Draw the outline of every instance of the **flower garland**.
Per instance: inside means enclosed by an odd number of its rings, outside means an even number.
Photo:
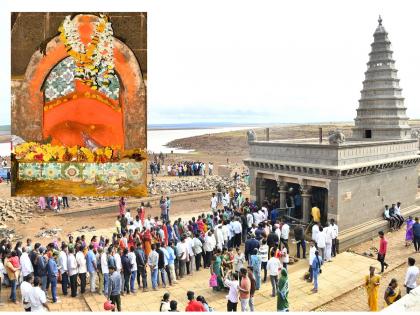
[[[14,149],[14,153],[18,161],[23,162],[77,162],[106,163],[119,161],[122,159],[127,158],[136,160],[142,160],[146,158],[146,151],[139,149],[123,150],[118,146],[108,146],[95,149],[90,149],[86,147],[76,146],[69,147],[47,144],[43,144],[35,142],[26,142],[16,146]]]
[[[94,23],[95,28],[91,36],[91,41],[88,45],[84,45],[81,41],[79,32],[76,24],[70,16],[66,16],[62,24],[59,28],[60,35],[60,39],[65,46],[68,53],[76,61],[75,78],[79,79],[92,88],[96,90],[100,86],[109,86],[110,82],[109,78],[115,74],[114,68],[113,43],[113,30],[108,17],[100,14],[99,21]],[[102,79],[99,83],[98,79],[98,73],[101,73]]]

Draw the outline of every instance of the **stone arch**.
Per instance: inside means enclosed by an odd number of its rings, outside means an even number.
[[[46,48],[46,53],[45,57],[38,49],[32,56],[27,67],[21,88],[15,99],[16,116],[25,118],[16,120],[12,127],[12,134],[18,135],[27,141],[42,141],[43,127],[43,111],[44,97],[42,87],[51,70],[61,61],[68,56],[64,45],[57,36],[50,40]],[[121,81],[120,101],[123,112],[124,142],[125,149],[138,148],[147,148],[146,125],[147,121],[146,92],[145,84],[140,67],[134,54],[130,48],[121,41],[114,37],[114,47],[115,69]]]

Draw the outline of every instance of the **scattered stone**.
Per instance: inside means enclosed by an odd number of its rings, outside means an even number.
[[[165,180],[161,178],[156,178],[151,181],[148,185],[148,191],[150,195],[155,195],[175,193],[194,191],[199,191],[210,190],[215,191],[219,185],[226,188],[235,187],[244,190],[249,186],[241,179],[236,182],[236,184],[232,177],[223,177],[215,175],[213,176],[197,176],[185,178],[175,178],[172,180]]]
[[[56,236],[62,229],[58,228],[52,228],[48,229],[44,227],[34,236],[39,237],[48,238]]]
[[[83,233],[86,232],[92,232],[96,230],[97,229],[93,226],[89,227],[90,226],[82,226],[81,228],[76,231]]]

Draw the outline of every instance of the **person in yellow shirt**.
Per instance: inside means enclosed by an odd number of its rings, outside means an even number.
[[[311,212],[312,218],[313,216],[313,221],[316,223],[320,223],[321,217],[320,209],[316,206],[314,206],[313,208],[312,206]]]
[[[378,300],[378,294],[380,282],[381,277],[379,275],[375,275],[375,268],[374,266],[370,266],[370,273],[369,275],[365,277],[365,287],[367,292],[368,298],[368,303],[370,311],[379,311]]]

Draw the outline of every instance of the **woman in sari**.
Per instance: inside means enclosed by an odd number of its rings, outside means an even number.
[[[287,270],[283,268],[281,271],[281,275],[278,282],[277,295],[277,311],[282,312],[287,312],[289,307],[288,298],[289,289],[288,280],[288,275]]]
[[[222,260],[220,254],[221,254],[220,250],[217,250],[216,254],[212,259],[213,262],[211,266],[210,271],[211,275],[216,274],[217,278],[217,287],[213,287],[213,290],[218,291],[219,291],[224,288],[223,279]]]
[[[39,197],[38,207],[39,206],[41,210],[45,210],[46,208],[46,201],[45,197],[44,198],[43,196]]]
[[[151,251],[152,237],[149,229],[143,228],[142,241],[144,245],[144,249],[146,256],[150,256],[149,255]]]
[[[405,236],[406,243],[406,247],[410,246],[412,242],[414,237],[413,230],[413,226],[415,222],[411,216],[409,216],[406,222],[406,238]]]
[[[387,305],[390,305],[401,298],[401,293],[399,287],[398,289],[398,284],[396,279],[394,277],[389,284],[384,294],[384,299]]]
[[[169,241],[169,238],[168,231],[166,223],[165,222],[162,226],[162,228],[164,235],[164,240],[165,246],[167,246]]]
[[[145,215],[145,209],[143,205],[139,208],[138,209],[138,213],[140,220],[142,224],[143,225],[144,225]]]
[[[125,213],[125,209],[126,203],[124,197],[121,197],[119,201],[119,211],[120,215],[126,214]]]
[[[367,292],[368,298],[368,303],[370,311],[379,311],[378,302],[378,294],[380,282],[381,277],[379,275],[375,275],[375,267],[371,266],[370,267],[370,273],[365,279],[365,287]]]

